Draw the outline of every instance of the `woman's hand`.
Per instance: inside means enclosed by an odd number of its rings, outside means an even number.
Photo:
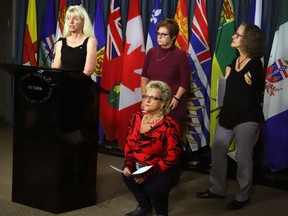
[[[180,101],[176,100],[177,99],[173,97],[171,102],[170,105],[170,109],[172,110],[176,108],[179,102]]]
[[[135,182],[139,184],[143,183],[145,181],[145,177],[144,179],[141,175],[138,175],[134,177]]]
[[[131,175],[131,173],[128,167],[125,167],[123,171],[123,174],[128,177],[132,176]]]
[[[252,85],[252,77],[249,71],[248,72],[244,74],[244,76],[245,80],[248,85]]]

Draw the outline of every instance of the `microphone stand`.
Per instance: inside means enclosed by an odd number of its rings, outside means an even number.
[[[54,52],[54,48],[57,42],[58,43],[60,41],[64,40],[63,39],[61,36],[53,45],[50,50],[45,59],[43,62],[42,67],[46,64],[50,55]],[[54,58],[54,53],[52,57]]]

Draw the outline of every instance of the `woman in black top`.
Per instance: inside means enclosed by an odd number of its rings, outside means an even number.
[[[227,208],[233,210],[242,208],[249,203],[250,190],[252,185],[253,165],[253,148],[258,138],[261,123],[264,119],[262,108],[262,104],[264,85],[265,80],[263,70],[263,65],[260,58],[264,55],[264,40],[260,29],[256,25],[248,24],[250,25],[241,24],[232,38],[231,46],[239,51],[239,55],[226,69],[226,87],[223,105],[219,118],[219,123],[216,127],[215,135],[212,146],[212,168],[209,176],[212,186],[206,191],[195,194],[200,198],[224,198],[226,194],[227,153],[234,138],[236,142],[236,149],[237,171],[236,177],[239,185],[239,189],[233,201],[228,204]]]
[[[64,26],[63,33],[64,38],[63,38],[57,43],[56,50],[56,54],[54,60],[52,64],[52,68],[58,68],[65,69],[82,72],[89,76],[94,72],[96,63],[97,53],[97,41],[95,37],[92,25],[89,17],[85,9],[82,6],[77,5],[71,6],[67,9]]]

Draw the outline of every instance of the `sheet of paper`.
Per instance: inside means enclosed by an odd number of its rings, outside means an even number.
[[[131,174],[134,175],[141,174],[149,170],[153,165],[149,165],[151,166],[146,166],[141,168]],[[118,172],[123,173],[123,170],[111,165],[109,165],[111,168]]]

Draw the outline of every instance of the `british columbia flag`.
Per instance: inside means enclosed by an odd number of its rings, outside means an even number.
[[[188,131],[186,134],[187,139],[190,145],[191,150],[195,151],[209,143],[210,136],[209,132],[210,110],[210,93],[211,71],[211,54],[209,46],[209,41],[208,26],[206,10],[206,4],[205,0],[196,0],[195,5],[194,14],[191,31],[191,35],[188,53],[189,53],[189,59],[192,76],[191,91],[189,97],[189,101],[187,107],[189,112],[188,116],[189,122],[187,122]]]

